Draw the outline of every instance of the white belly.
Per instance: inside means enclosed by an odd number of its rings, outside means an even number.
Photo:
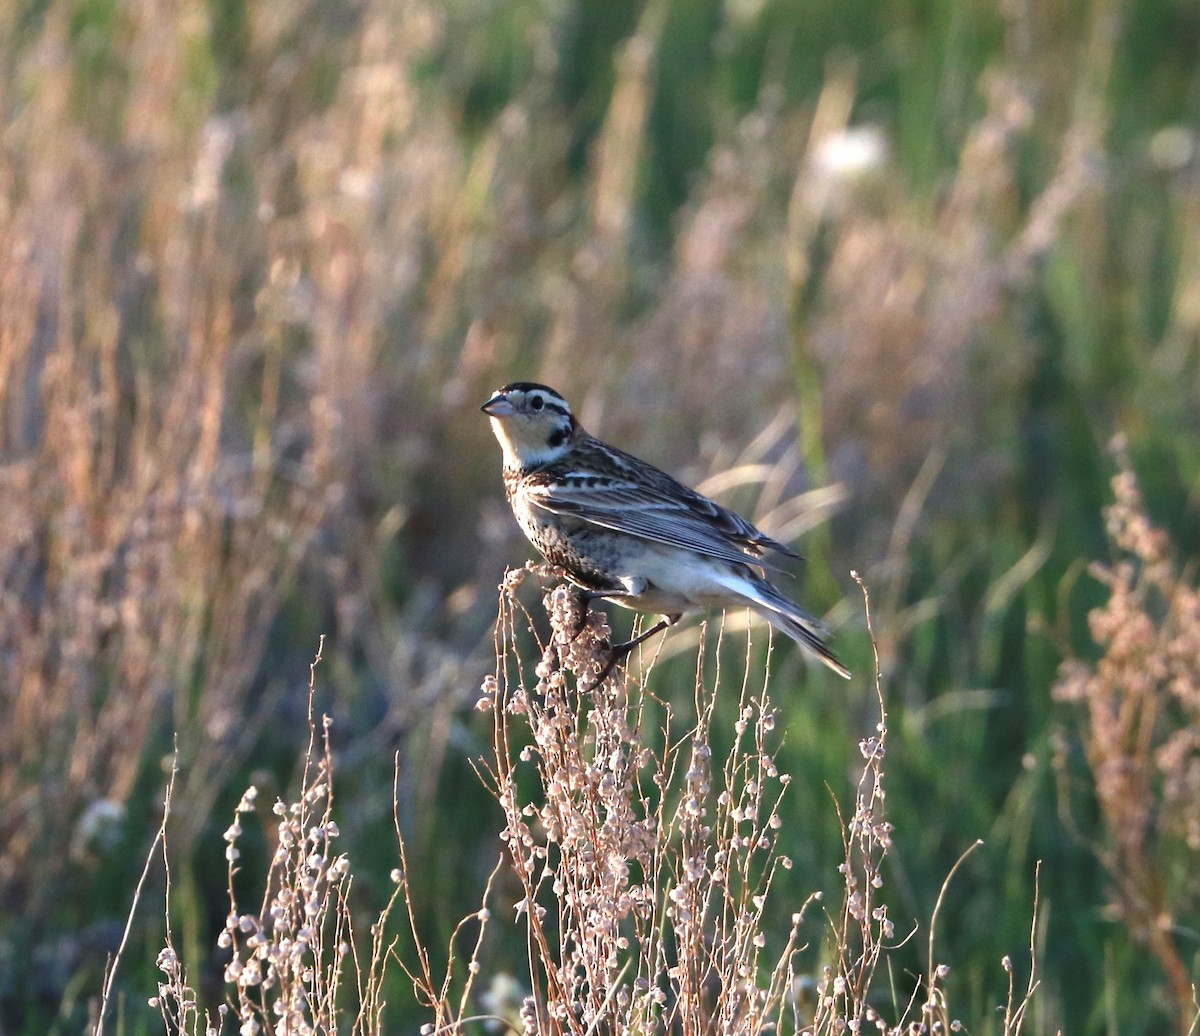
[[[627,586],[642,588],[640,593],[612,598],[615,602],[633,610],[666,615],[746,603],[745,598],[732,589],[729,583],[738,581],[731,565],[674,548],[648,543],[638,552],[629,552],[618,578]]]

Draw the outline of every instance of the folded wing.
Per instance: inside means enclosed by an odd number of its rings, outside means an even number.
[[[656,469],[651,469],[655,478],[626,479],[582,470],[547,471],[526,480],[523,490],[531,504],[558,515],[570,515],[600,527],[729,562],[766,568],[778,568],[762,560],[764,551],[795,557],[799,556],[728,509],[686,487]]]

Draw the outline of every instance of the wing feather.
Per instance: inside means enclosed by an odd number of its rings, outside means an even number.
[[[762,560],[765,551],[797,557],[790,549],[767,536],[746,520],[638,459],[611,448],[605,448],[610,473],[602,474],[600,465],[580,464],[587,458],[576,455],[568,467],[546,469],[526,479],[522,489],[529,503],[552,513],[572,516],[599,527],[730,562],[774,569],[778,567]]]

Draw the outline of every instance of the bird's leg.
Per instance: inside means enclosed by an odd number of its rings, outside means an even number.
[[[637,636],[626,642],[612,646],[611,650],[617,658],[623,657],[632,651],[637,646],[673,625],[680,619],[681,615],[665,616],[657,623]]]
[[[580,588],[577,595],[577,599],[580,604],[580,617],[572,636],[572,640],[578,637],[586,626],[591,601],[626,596],[628,592],[624,589],[614,590],[593,590]]]
[[[571,636],[572,640],[576,639],[583,631],[586,626],[589,614],[591,601],[595,598],[596,592],[580,588],[576,594],[576,600],[579,606],[579,617]]]
[[[626,642],[611,647],[609,660],[597,679],[597,683],[601,683],[609,676],[616,665],[630,653],[633,649],[652,637],[672,626],[681,619],[681,614],[665,615],[664,617],[652,627]]]

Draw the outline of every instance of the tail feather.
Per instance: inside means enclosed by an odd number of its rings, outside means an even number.
[[[776,611],[760,607],[760,613],[774,626],[789,635],[807,651],[840,676],[849,680],[852,674],[840,661],[823,639],[792,616]]]
[[[731,573],[726,585],[741,596],[776,628],[790,636],[808,652],[840,676],[849,680],[852,674],[840,661],[825,641],[828,631],[825,625],[777,590],[771,583],[755,574],[744,575]]]

